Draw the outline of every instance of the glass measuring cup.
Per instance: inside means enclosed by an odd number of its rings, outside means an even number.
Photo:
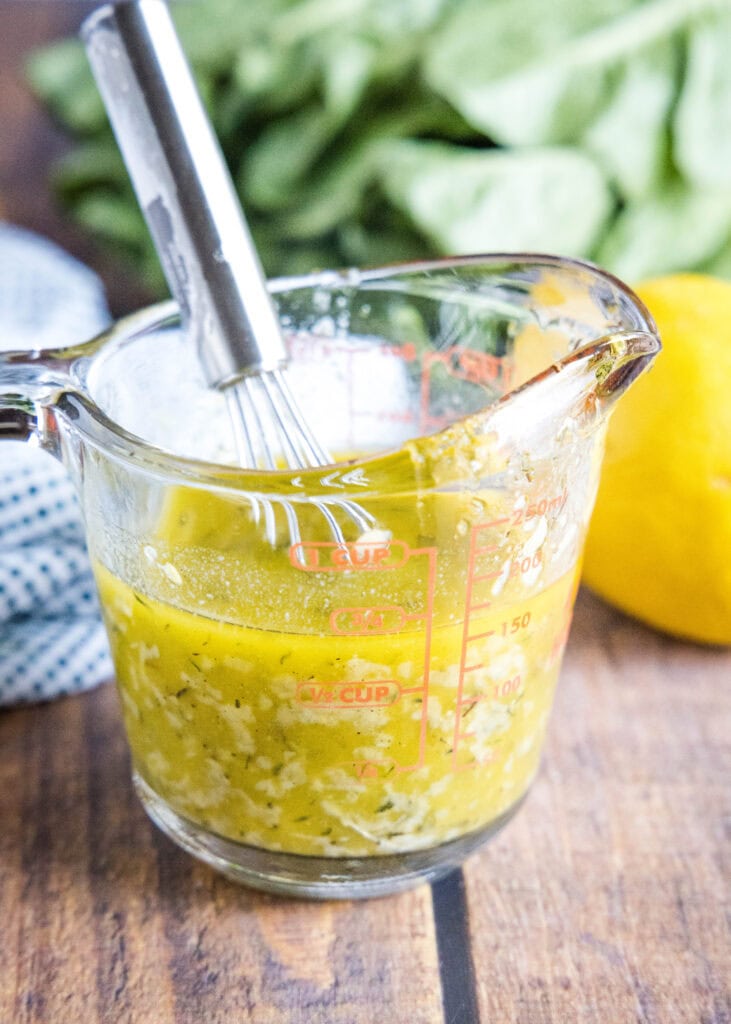
[[[447,871],[499,829],[517,809],[535,777],[577,586],[579,558],[597,484],[606,418],[616,400],[660,350],[653,322],[637,298],[622,283],[588,264],[545,256],[496,255],[371,271],[323,274],[272,283],[292,358],[291,376],[306,417],[341,462],[312,471],[255,472],[235,468],[224,399],[207,388],[171,303],[137,313],[94,340],[69,350],[0,354],[0,436],[34,441],[62,460],[76,483],[114,660],[137,791],[152,819],[180,845],[228,875],[261,889],[318,897],[357,897],[393,892]],[[348,514],[347,500],[372,516],[376,525],[363,533]]]

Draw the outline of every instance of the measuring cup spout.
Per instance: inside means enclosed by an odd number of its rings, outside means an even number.
[[[596,398],[601,404],[602,411],[608,412],[634,381],[648,369],[662,347],[658,336],[653,334],[638,333],[621,335],[608,339],[608,348],[601,353],[602,368],[594,373]],[[589,390],[593,394],[591,386]]]
[[[498,402],[485,425],[505,436],[520,436],[524,443],[549,438],[568,427],[574,432],[585,433],[601,425],[619,399],[636,379],[648,368],[662,347],[658,335],[648,332],[618,332],[580,347]]]

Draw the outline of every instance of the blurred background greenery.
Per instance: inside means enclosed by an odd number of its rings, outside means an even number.
[[[540,250],[592,258],[630,281],[675,270],[697,269],[731,278],[731,2],[725,0],[365,0],[182,0],[173,6],[177,25],[232,171],[269,275],[348,265],[370,265],[431,255],[502,250]],[[55,188],[75,219],[138,269],[153,293],[165,292],[162,276],[79,42],[69,39],[33,55],[27,69],[34,89],[77,140],[53,171]]]

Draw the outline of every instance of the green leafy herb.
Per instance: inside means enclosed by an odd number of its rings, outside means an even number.
[[[363,265],[467,251],[538,249],[594,258],[630,279],[685,267],[731,274],[731,11],[722,0],[552,0],[261,0],[192,0],[174,5],[174,16],[269,273],[296,273],[324,266]],[[155,293],[164,291],[164,280],[79,42],[72,40],[53,45],[31,58],[28,74],[35,89],[77,141],[55,169],[54,185],[77,221],[127,259]]]
[[[612,211],[613,200],[608,181],[589,155],[566,148],[550,147],[515,150],[478,150],[431,142],[413,141],[396,143],[384,149],[381,180],[387,194],[443,252],[480,252],[486,237],[490,237],[490,247],[498,251],[509,249],[553,250],[567,253],[591,251]]]

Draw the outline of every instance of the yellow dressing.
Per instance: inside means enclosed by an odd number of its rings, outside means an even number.
[[[429,848],[490,825],[523,796],[537,768],[576,584],[575,570],[544,586],[522,584],[519,564],[496,598],[489,593],[496,575],[474,552],[492,551],[489,527],[464,526],[462,500],[458,495],[431,495],[427,518],[443,532],[440,538],[425,536],[426,524],[396,506],[380,509],[378,519],[388,530],[350,545],[347,553],[325,540],[296,550],[270,548],[253,529],[253,514],[213,495],[181,488],[171,493],[154,544],[145,549],[148,578],[134,588],[98,563],[96,572],[116,666],[124,716],[135,767],[147,784],[179,814],[219,836],[268,849],[308,855],[365,856]],[[213,586],[206,564],[225,572],[226,586]]]

